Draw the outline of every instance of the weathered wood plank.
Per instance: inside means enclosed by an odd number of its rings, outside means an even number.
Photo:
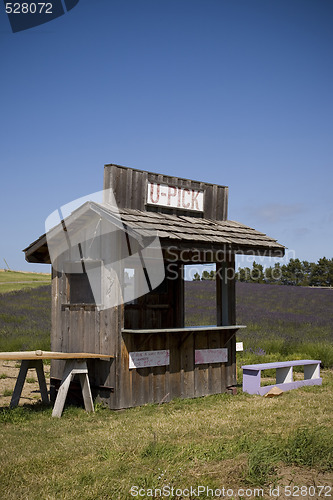
[[[170,351],[170,355],[169,376],[168,384],[170,397],[170,400],[181,396],[181,357],[179,347],[178,339],[174,336],[169,336],[167,339],[167,344]]]
[[[222,363],[211,363],[208,368],[208,390],[209,394],[215,394],[221,392],[221,380],[222,376],[221,372],[222,368]],[[208,349],[217,349],[221,347],[220,338],[221,334],[218,330],[212,334],[208,336]]]
[[[189,332],[183,341],[179,341],[180,346],[179,348],[181,355],[181,397],[186,398],[191,398],[195,396],[195,388],[194,367],[195,369],[194,360],[194,336],[193,332]]]
[[[152,329],[148,328],[138,329],[123,329],[123,333],[130,334],[158,335],[161,334],[173,334],[177,336],[180,336],[189,332],[193,330],[193,327],[188,327],[180,328],[182,327],[176,328],[162,328]],[[209,333],[210,332],[226,330],[236,330],[241,329],[247,327],[244,325],[227,325],[223,326],[209,326],[195,327],[195,332],[203,331]]]
[[[194,371],[195,372],[194,379],[195,388],[194,389],[195,396],[198,397],[208,394],[208,364],[196,364]],[[195,350],[200,349],[208,349],[208,340],[206,331],[201,331],[197,333],[196,332],[195,337],[194,346]]]

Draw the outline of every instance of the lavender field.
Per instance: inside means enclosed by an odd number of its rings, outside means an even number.
[[[322,360],[322,367],[333,368],[333,290],[317,289],[301,287],[243,283],[237,282],[236,287],[237,309],[237,324],[246,325],[246,329],[239,330],[236,340],[244,342],[244,353],[239,353],[239,358],[247,362],[310,358]],[[42,286],[35,289],[0,294],[0,351],[11,351],[41,349],[50,349],[51,309],[51,295],[50,286]],[[215,281],[185,282],[185,297],[186,325],[209,325],[216,324]]]
[[[51,314],[51,286],[47,285],[36,288],[10,292],[0,294],[0,351],[15,351],[41,349],[48,350],[50,346]]]
[[[265,356],[267,360],[272,360],[298,356],[300,358],[309,357],[321,359],[323,366],[333,367],[333,290],[327,289],[318,289],[302,287],[244,283],[236,282],[236,323],[248,327],[238,332],[237,340],[244,342],[245,353],[252,354],[251,363],[256,358]],[[215,281],[201,281],[186,282],[185,294],[186,298],[186,325],[195,325],[216,324],[215,289]]]

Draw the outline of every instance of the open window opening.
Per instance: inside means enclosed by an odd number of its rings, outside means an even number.
[[[96,304],[94,296],[89,280],[87,273],[82,273],[80,274],[67,274],[68,284],[68,288],[69,304]]]
[[[217,326],[216,292],[216,282],[215,278],[216,268],[216,263],[208,264],[184,265],[184,297],[185,319],[185,326]]]
[[[131,304],[133,305],[137,303],[137,300],[135,288],[136,279],[135,272],[135,268],[124,268],[124,281],[123,279],[124,286],[124,290],[123,295],[124,299],[124,303]]]
[[[102,276],[101,261],[85,261],[83,268],[81,260],[80,262],[69,262],[65,263],[65,272],[67,279],[67,299],[69,304],[74,305],[100,305],[102,300],[101,295],[101,280]]]

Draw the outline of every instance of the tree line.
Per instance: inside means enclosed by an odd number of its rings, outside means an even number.
[[[251,268],[247,267],[239,268],[236,274],[236,279],[241,282],[259,283],[301,286],[310,286],[333,287],[333,259],[328,259],[324,257],[319,259],[317,263],[310,262],[297,259],[292,259],[286,264],[275,263],[274,266],[265,268],[260,264],[254,261]],[[215,271],[209,271],[204,270],[201,276],[197,272],[193,278],[194,281],[203,280],[215,280]]]

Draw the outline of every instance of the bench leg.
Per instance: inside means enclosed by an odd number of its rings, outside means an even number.
[[[61,417],[70,384],[73,376],[72,371],[74,367],[74,363],[71,359],[71,361],[66,361],[63,376],[58,392],[52,413],[52,417]]]
[[[18,405],[21,395],[26,377],[28,369],[34,368],[36,369],[42,400],[45,403],[49,403],[48,393],[47,388],[43,366],[43,360],[22,360],[20,369],[19,373],[13,393],[10,405],[11,408],[15,407]]]
[[[44,371],[43,365],[43,361],[41,360],[36,360],[38,361],[33,361],[37,374],[39,384],[42,400],[44,403],[48,404],[49,400],[47,388]]]
[[[19,372],[11,400],[10,405],[11,409],[17,406],[19,402],[24,384],[29,366],[29,360],[22,360]]]
[[[251,394],[259,394],[259,392],[261,381],[261,370],[249,369],[243,369],[243,391],[248,393]]]
[[[93,403],[88,375],[88,371],[86,361],[67,360],[65,365],[63,377],[59,388],[58,393],[53,410],[52,415],[54,417],[61,417],[64,406],[71,381],[75,375],[79,375],[80,382],[84,401],[85,408],[87,412],[93,412],[94,410]]]
[[[293,382],[293,370],[292,366],[288,367],[284,367],[278,368],[276,370],[276,384],[290,383]]]
[[[306,365],[304,365],[304,380],[319,379],[320,377],[320,364],[316,363],[318,364]]]
[[[88,412],[94,412],[94,408],[93,403],[90,386],[88,375],[88,373],[84,374],[79,375],[82,392],[84,401],[85,409]]]

